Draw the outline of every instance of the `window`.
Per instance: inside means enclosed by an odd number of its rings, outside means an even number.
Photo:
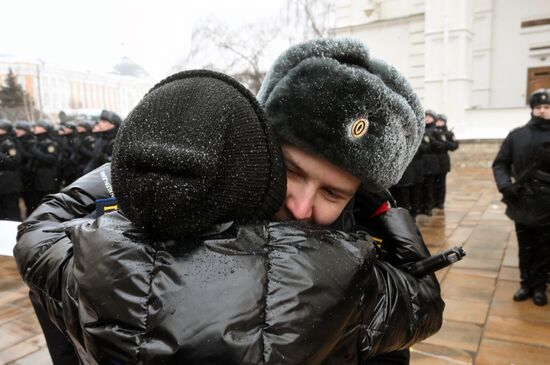
[[[535,68],[529,68],[528,70],[527,85],[526,104],[528,104],[529,95],[536,90],[543,88],[547,89],[550,88],[550,67],[539,67]]]

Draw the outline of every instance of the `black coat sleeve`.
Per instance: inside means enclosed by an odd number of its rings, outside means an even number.
[[[40,161],[49,165],[54,165],[59,161],[60,157],[60,152],[56,144],[52,142],[52,143],[46,145],[46,148],[53,148],[55,152],[44,152],[40,150],[38,144],[35,144],[30,151],[32,157]]]
[[[382,245],[389,254],[383,259],[378,259],[375,264],[375,273],[378,290],[383,289],[380,295],[384,296],[388,306],[385,311],[373,312],[373,317],[368,327],[375,328],[372,346],[365,349],[366,357],[409,347],[415,343],[421,341],[438,331],[442,324],[444,303],[441,297],[440,287],[435,275],[431,274],[419,279],[406,272],[410,265],[429,256],[429,252],[416,225],[407,210],[400,208],[392,208],[388,212],[371,219],[370,226],[376,226],[376,230],[381,233]]]
[[[10,141],[5,141],[2,146],[3,148],[7,153],[0,153],[0,169],[5,170],[13,170],[18,169],[21,163],[22,156],[18,147],[14,142]],[[16,151],[13,155],[8,152],[11,150]]]
[[[103,180],[103,176],[110,176],[110,165],[104,165],[89,174],[85,175],[59,193],[47,196],[42,203],[18,228],[17,244],[14,249],[14,256],[21,276],[31,289],[37,292],[46,303],[50,302],[55,307],[48,311],[59,315],[62,308],[57,306],[62,294],[66,276],[62,274],[72,255],[72,244],[63,227],[70,221],[75,225],[77,218],[83,218],[94,212],[96,199],[110,197],[110,192]]]
[[[459,142],[456,139],[453,132],[449,131],[447,132],[446,133],[446,149],[449,151],[453,151],[457,150],[459,146]]]
[[[512,173],[511,173],[513,158],[513,153],[512,134],[509,134],[505,139],[502,144],[492,165],[493,172],[497,186],[500,192],[501,191],[512,185]]]

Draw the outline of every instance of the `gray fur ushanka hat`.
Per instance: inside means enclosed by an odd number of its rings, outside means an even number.
[[[371,58],[368,48],[360,41],[349,39],[318,39],[293,46],[279,56],[267,74],[257,97],[275,131],[282,140],[326,159],[356,176],[368,190],[379,191],[388,188],[398,182],[417,150],[424,131],[424,114],[418,98],[407,80],[393,67],[380,60]]]

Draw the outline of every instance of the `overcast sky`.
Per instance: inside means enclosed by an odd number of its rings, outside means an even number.
[[[8,0],[2,3],[2,16],[0,22],[0,54],[39,58],[45,61],[81,70],[108,72],[123,56],[127,56],[145,68],[154,79],[160,79],[169,73],[171,67],[184,57],[189,47],[190,35],[193,24],[209,17],[214,17],[235,25],[246,22],[258,21],[276,15],[283,4],[282,0],[261,1],[247,0],[202,0],[194,1],[172,0],[137,1],[123,0]]]

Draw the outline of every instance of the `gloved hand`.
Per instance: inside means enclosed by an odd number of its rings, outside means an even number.
[[[513,200],[519,198],[519,190],[517,185],[513,184],[510,185],[502,189],[501,190],[502,195],[508,200]]]
[[[429,257],[430,253],[424,242],[422,237],[414,221],[407,210],[402,208],[392,208],[383,215],[373,218],[376,223],[379,232],[381,232],[382,244],[382,248],[389,253],[384,259],[397,268],[408,271],[409,267],[416,262]]]

